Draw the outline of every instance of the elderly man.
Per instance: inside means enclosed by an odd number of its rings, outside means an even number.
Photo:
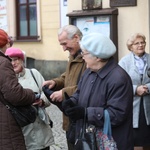
[[[55,91],[54,93],[50,95],[50,99],[53,101],[61,103],[65,98],[64,95],[65,92],[70,96],[76,91],[77,85],[81,76],[84,71],[86,67],[85,63],[82,57],[79,43],[82,37],[82,33],[81,32],[76,26],[72,25],[67,25],[58,30],[58,39],[61,46],[62,46],[64,51],[69,51],[69,61],[65,72],[59,77],[51,80],[45,81],[43,85],[48,85],[49,87],[49,89],[51,89]],[[68,132],[66,132],[68,135],[69,119],[64,114],[63,116],[63,129]],[[74,143],[70,142],[70,139],[67,138],[68,145],[68,149],[71,150],[75,149],[74,148]]]

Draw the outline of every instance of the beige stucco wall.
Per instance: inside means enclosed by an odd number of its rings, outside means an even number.
[[[149,0],[137,0],[137,6],[131,7],[118,7],[119,12],[118,17],[118,45],[119,55],[119,59],[128,53],[130,53],[129,52],[126,47],[126,42],[129,36],[134,33],[136,32],[140,32],[146,35],[147,41],[146,51],[149,52]],[[74,10],[80,10],[82,9],[81,4],[82,4],[82,0],[78,0],[78,2],[73,0],[69,0],[69,3],[68,12],[72,12]],[[108,8],[110,7],[109,4],[110,0],[103,0],[102,3],[103,3],[102,7],[104,8]]]
[[[144,0],[146,2],[143,2],[143,0],[139,0],[137,2],[137,7],[125,7],[119,8],[118,23],[118,32],[119,54],[119,58],[123,57],[125,54],[129,52],[126,47],[126,42],[129,36],[134,33],[139,32],[143,33],[146,37],[147,38],[146,40],[147,42],[146,51],[149,52],[149,23],[148,4],[148,0]]]
[[[62,48],[59,44],[57,40],[57,33],[58,29],[60,26],[60,8],[59,6],[60,0],[37,0],[38,2],[38,9],[40,13],[38,15],[39,25],[38,30],[40,34],[41,38],[41,42],[19,42],[15,41],[14,45],[15,47],[19,47],[23,50],[25,51],[27,56],[30,57],[37,59],[46,60],[67,60],[68,54],[68,52],[63,52]],[[118,7],[119,12],[118,17],[118,43],[119,59],[125,55],[129,52],[126,47],[126,42],[127,40],[130,35],[136,32],[141,32],[146,35],[147,41],[146,51],[149,52],[149,35],[150,31],[149,30],[149,0],[137,0],[137,6],[131,7]],[[14,0],[7,0],[8,13],[9,33],[14,36],[15,36],[16,31],[15,16],[15,9],[11,9],[16,6],[15,5]],[[68,13],[72,12],[74,10],[81,10],[82,8],[82,0],[68,0]],[[103,8],[109,8],[109,1],[111,0],[103,0]]]
[[[59,4],[59,0],[52,0],[54,1],[46,0],[37,0],[38,2],[38,12],[39,10],[38,18],[39,24],[38,28],[41,40],[37,42],[23,42],[15,41],[13,46],[16,47],[20,48],[26,52],[27,57],[30,57],[35,59],[46,60],[67,60],[68,54],[67,52],[64,53],[61,46],[59,45],[57,37],[57,32],[60,27],[60,17],[59,8],[60,10]],[[15,15],[15,10],[11,8],[15,7],[15,5],[14,0],[7,0],[8,7],[7,11],[8,11],[9,34],[15,37],[16,32]]]

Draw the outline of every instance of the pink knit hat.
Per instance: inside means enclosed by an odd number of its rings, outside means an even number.
[[[5,55],[8,55],[10,57],[18,57],[22,59],[24,62],[24,53],[22,52],[23,51],[18,48],[11,47],[7,49],[5,53]]]

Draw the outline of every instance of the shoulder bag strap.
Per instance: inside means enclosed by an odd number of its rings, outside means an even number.
[[[39,89],[41,95],[41,91],[37,81],[33,73],[32,69],[30,69],[30,72],[36,84]]]
[[[104,134],[107,134],[109,138],[112,136],[111,125],[110,121],[110,117],[108,112],[105,108],[104,113],[104,123],[103,130]]]
[[[38,87],[39,87],[39,86],[35,77],[33,73],[32,69],[30,69],[31,74]]]

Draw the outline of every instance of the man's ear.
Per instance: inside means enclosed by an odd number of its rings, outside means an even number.
[[[74,37],[74,39],[75,37],[78,43],[80,41],[80,39],[79,35],[75,34]]]

